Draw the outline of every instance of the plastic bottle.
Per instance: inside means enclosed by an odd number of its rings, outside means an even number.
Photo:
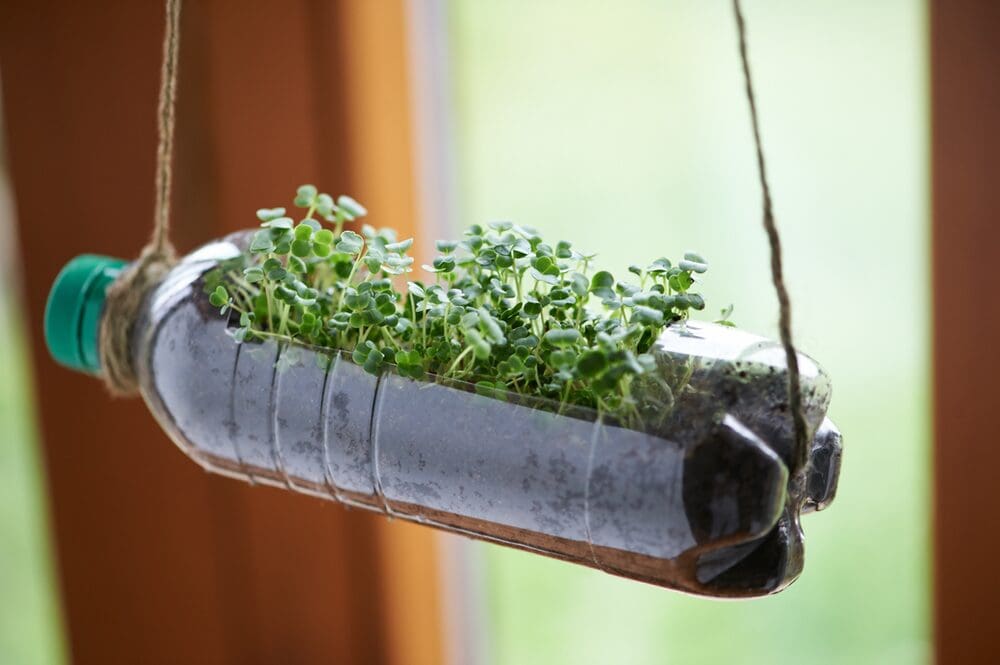
[[[564,559],[653,584],[703,595],[741,597],[772,593],[785,587],[801,572],[803,555],[799,513],[824,508],[834,496],[841,450],[840,434],[824,415],[831,395],[827,376],[811,359],[801,356],[806,419],[815,435],[804,482],[790,481],[788,467],[794,451],[788,418],[783,354],[778,344],[731,328],[698,322],[666,329],[655,349],[664,366],[689,368],[691,389],[677,399],[670,417],[647,432],[601,422],[589,408],[558,409],[557,405],[510,395],[503,399],[478,395],[467,385],[412,381],[390,371],[374,377],[335,351],[265,342],[237,342],[203,291],[204,275],[245,248],[246,234],[236,234],[198,249],[176,265],[146,299],[129,345],[144,399],[161,426],[184,453],[211,472],[306,493],[478,538]],[[124,264],[119,260],[83,255],[70,262],[55,281],[46,311],[46,339],[54,359],[81,372],[99,372],[98,327],[106,290]]]

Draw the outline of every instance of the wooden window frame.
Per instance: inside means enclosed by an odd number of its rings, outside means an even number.
[[[995,663],[994,631],[1000,623],[997,599],[1000,595],[1000,530],[1000,493],[995,475],[1000,466],[1000,445],[990,433],[996,424],[1000,356],[1000,301],[996,266],[1000,243],[1000,32],[1000,4],[991,0],[934,0],[930,3],[932,144],[932,259],[934,308],[933,341],[934,359],[934,611],[936,660],[943,664]]]

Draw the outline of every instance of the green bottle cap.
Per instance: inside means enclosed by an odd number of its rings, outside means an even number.
[[[87,373],[98,373],[101,367],[98,346],[100,319],[106,297],[107,288],[117,277],[126,264],[125,260],[95,255],[80,255],[71,260],[57,276],[50,292],[45,310],[44,329],[46,343],[53,358],[62,365]]]

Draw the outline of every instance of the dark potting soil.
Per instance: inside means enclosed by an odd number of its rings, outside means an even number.
[[[791,468],[796,457],[787,410],[784,358],[779,345],[730,328],[697,323],[667,329],[655,348],[662,371],[687,375],[685,388],[670,396],[672,409],[651,415],[642,431],[600,421],[594,412],[511,395],[502,400],[476,394],[469,386],[413,381],[388,372],[372,377],[340,353],[272,343],[238,343],[201,292],[200,277],[220,257],[202,256],[177,267],[150,299],[132,344],[146,399],[160,422],[184,452],[210,470],[250,481],[288,488],[470,536],[552,556],[657,585],[706,595],[755,596],[779,590],[795,579],[803,565],[799,511],[825,507],[835,492],[841,436],[824,417],[831,393],[825,373],[802,355],[805,415],[816,436],[805,469]]]

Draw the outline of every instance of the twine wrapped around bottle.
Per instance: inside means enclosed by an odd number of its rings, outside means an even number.
[[[156,167],[156,193],[153,234],[136,259],[130,264],[109,288],[100,324],[99,345],[103,379],[109,391],[115,396],[127,396],[137,393],[138,385],[129,350],[129,338],[139,310],[147,293],[175,262],[176,254],[169,237],[170,203],[175,116],[175,105],[179,41],[181,0],[166,0],[166,18],[158,109],[158,145]]]

